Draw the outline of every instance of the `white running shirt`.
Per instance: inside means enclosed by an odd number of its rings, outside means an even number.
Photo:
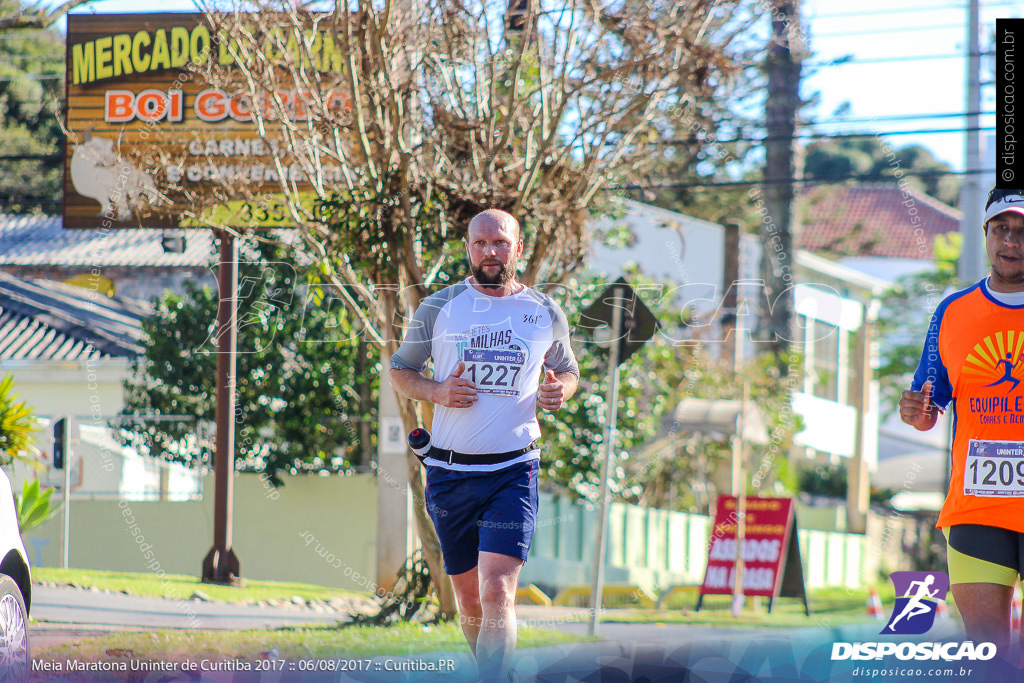
[[[525,447],[541,435],[536,413],[537,391],[545,369],[579,375],[578,365],[570,347],[568,322],[561,308],[549,296],[527,287],[511,296],[493,297],[477,291],[468,279],[425,298],[415,313],[400,349],[391,357],[391,367],[425,371],[428,359],[433,358],[433,376],[436,381],[444,381],[463,361],[467,366],[462,376],[475,384],[479,399],[471,408],[453,408],[437,405],[434,412],[431,444],[439,448],[469,454],[487,454],[511,451]],[[520,462],[539,458],[539,451],[535,450],[512,461],[491,466],[458,466],[428,458],[427,463],[452,469],[495,470]]]

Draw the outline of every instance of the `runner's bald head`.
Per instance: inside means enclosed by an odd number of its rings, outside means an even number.
[[[467,230],[467,237],[474,227],[478,225],[482,227],[486,226],[503,227],[514,237],[515,241],[521,240],[521,229],[519,224],[515,217],[504,211],[497,209],[487,209],[474,216],[469,223]]]

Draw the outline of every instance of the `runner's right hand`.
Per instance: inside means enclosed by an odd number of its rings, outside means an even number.
[[[477,392],[474,384],[470,380],[462,378],[465,368],[465,363],[461,361],[455,371],[442,382],[438,383],[434,389],[432,403],[452,408],[468,408],[473,406],[477,399]]]
[[[902,420],[920,431],[930,430],[936,423],[938,416],[938,411],[936,407],[931,401],[933,383],[930,379],[924,383],[920,391],[907,390],[903,391],[899,403],[899,412]]]

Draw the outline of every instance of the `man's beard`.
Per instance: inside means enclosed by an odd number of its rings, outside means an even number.
[[[473,275],[477,283],[484,288],[498,288],[509,285],[514,279],[515,275],[514,264],[502,264],[500,270],[493,275],[488,275],[482,264],[473,270]]]

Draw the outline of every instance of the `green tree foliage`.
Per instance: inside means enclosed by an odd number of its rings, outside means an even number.
[[[13,391],[13,375],[7,375],[0,382],[0,465],[10,464],[14,458],[20,458],[33,450],[34,437],[31,435],[36,428],[36,421],[32,414],[32,409],[24,404]]]
[[[345,307],[319,287],[300,285],[305,279],[284,248],[261,244],[254,260],[240,264],[236,415],[237,467],[268,472],[276,482],[279,471],[334,471],[371,464],[380,365],[378,352],[354,334]],[[126,383],[126,413],[189,416],[208,423],[215,419],[217,354],[215,337],[218,294],[211,288],[189,287],[186,297],[169,293],[157,302],[155,314],[145,323],[144,356],[134,363],[132,376]],[[145,422],[124,428],[125,441],[165,459],[191,464],[208,455],[209,443],[195,443],[193,424]]]
[[[957,265],[963,238],[957,233],[936,236],[933,248],[936,260],[936,268],[901,278],[881,297],[882,305],[878,319],[879,352],[880,358],[877,374],[881,383],[882,398],[888,410],[895,410],[902,390],[908,388],[914,372],[920,360],[926,332],[932,314],[945,296],[962,285],[957,276]]]
[[[838,464],[812,463],[805,464],[799,471],[798,477],[799,483],[799,490],[804,493],[841,500],[845,501],[848,489],[848,475],[849,471],[848,462],[844,460]],[[871,486],[869,494],[870,503],[887,504],[898,491],[891,488],[882,488]]]
[[[791,410],[792,393],[801,389],[803,360],[800,354],[791,352],[781,357],[771,353],[760,354],[746,362],[738,376],[730,364],[717,357],[721,354],[720,344],[702,344],[695,348],[681,385],[677,387],[674,397],[676,402],[688,397],[710,399],[743,400],[743,380],[748,384],[748,402],[759,408],[768,436],[768,445],[744,444],[745,487],[749,494],[783,495],[796,491],[796,482],[788,457],[794,435],[803,428],[802,420]],[[634,476],[631,493],[637,502],[692,511],[707,513],[717,494],[726,492],[732,456],[731,444],[714,436],[679,433],[676,426],[669,424],[669,431],[679,437],[675,445],[665,450],[646,454],[637,471],[644,472],[654,488],[638,489],[639,480]]]
[[[39,526],[55,516],[63,508],[63,504],[51,508],[51,499],[54,488],[49,487],[41,489],[38,479],[25,479],[21,493],[15,493],[15,503],[19,526],[22,533]]]
[[[580,367],[580,381],[575,397],[556,413],[542,411],[539,416],[544,437],[543,464],[548,481],[556,483],[573,495],[595,500],[600,485],[599,470],[605,451],[604,427],[607,417],[607,399],[609,387],[607,350],[576,333],[573,337],[573,345]],[[619,371],[620,382],[617,418],[617,457],[622,464],[628,463],[629,453],[657,434],[664,415],[672,411],[674,390],[682,378],[688,355],[685,349],[674,349],[663,336],[657,336],[622,364]],[[573,277],[563,291],[575,294],[561,298],[569,321],[578,320],[580,312],[599,296],[608,284],[601,278],[591,278],[582,281]],[[633,283],[640,295],[662,321],[666,319],[667,308],[644,295],[645,288],[632,276]],[[614,473],[613,479],[622,480],[626,471],[620,466]],[[613,494],[621,493],[619,486],[613,484]]]
[[[235,63],[226,68],[209,59],[200,76],[213,85],[262,99],[260,93],[294,88],[311,95],[303,98],[304,120],[293,125],[264,125],[266,141],[277,143],[279,163],[304,169],[310,188],[302,189],[285,174],[272,191],[280,194],[291,223],[301,231],[304,245],[383,353],[393,354],[419,301],[465,260],[459,239],[472,214],[489,207],[507,210],[520,220],[526,244],[520,279],[527,283],[562,282],[580,266],[590,241],[586,226],[592,212],[602,210],[607,189],[642,177],[655,154],[655,140],[670,134],[680,114],[679,91],[700,102],[715,95],[724,73],[735,69],[731,44],[742,29],[732,18],[751,7],[732,0],[637,0],[629,2],[572,2],[553,10],[539,2],[518,3],[510,14],[507,3],[427,1],[401,5],[360,2],[309,18],[280,0],[237,3],[247,11],[208,15],[218,30],[230,34]],[[329,28],[345,55],[345,73],[321,71],[287,44],[290,37],[303,34],[311,19]],[[433,578],[443,576],[439,543],[424,509],[416,506],[416,525]],[[398,409],[406,426],[428,423],[431,407],[399,396]],[[259,124],[292,118],[291,106],[273,97],[268,111],[253,110]],[[414,499],[423,497],[422,469],[411,453],[406,460]],[[443,614],[457,611],[451,587],[443,580],[438,592]],[[340,108],[329,92],[340,87],[352,101]],[[243,187],[253,193],[270,188]]]
[[[629,278],[663,325],[662,331],[621,365],[615,466],[609,488],[616,499],[654,507],[705,512],[716,494],[713,478],[722,466],[728,468],[731,452],[729,444],[706,435],[682,434],[673,423],[674,409],[683,398],[742,399],[742,384],[729,364],[720,359],[723,345],[694,339],[682,344],[683,334],[675,323],[681,319],[676,303],[658,295],[659,287],[634,275]],[[576,398],[558,412],[541,415],[544,438],[543,464],[547,480],[580,497],[594,500],[600,487],[600,463],[605,454],[604,429],[607,408],[608,384],[607,351],[577,334],[573,342],[582,373]],[[793,435],[802,427],[789,409],[790,393],[798,388],[801,358],[794,354],[786,361],[791,370],[787,378],[779,373],[780,360],[769,354],[750,360],[743,373],[750,383],[750,401],[760,407],[772,444],[756,448],[747,446],[748,478],[750,492],[776,493],[795,488],[786,457]],[[604,281],[592,279],[584,281],[570,280],[566,289],[579,295],[565,298],[567,314],[572,321],[607,286]]]
[[[809,144],[806,149],[804,175],[806,179],[842,181],[857,175],[890,177],[897,169],[907,174],[912,187],[951,206],[957,206],[959,198],[960,181],[955,175],[942,175],[952,170],[949,165],[936,159],[926,148],[916,145],[893,149],[883,138],[872,137],[827,139]],[[908,175],[911,173],[923,173],[926,175]]]
[[[0,213],[55,213],[59,211],[61,199],[61,145],[63,137],[57,115],[61,111],[64,87],[64,42],[56,31],[37,29],[29,31],[4,33],[0,45],[0,162]],[[16,12],[22,5],[3,0],[0,4],[0,15],[9,15]]]

